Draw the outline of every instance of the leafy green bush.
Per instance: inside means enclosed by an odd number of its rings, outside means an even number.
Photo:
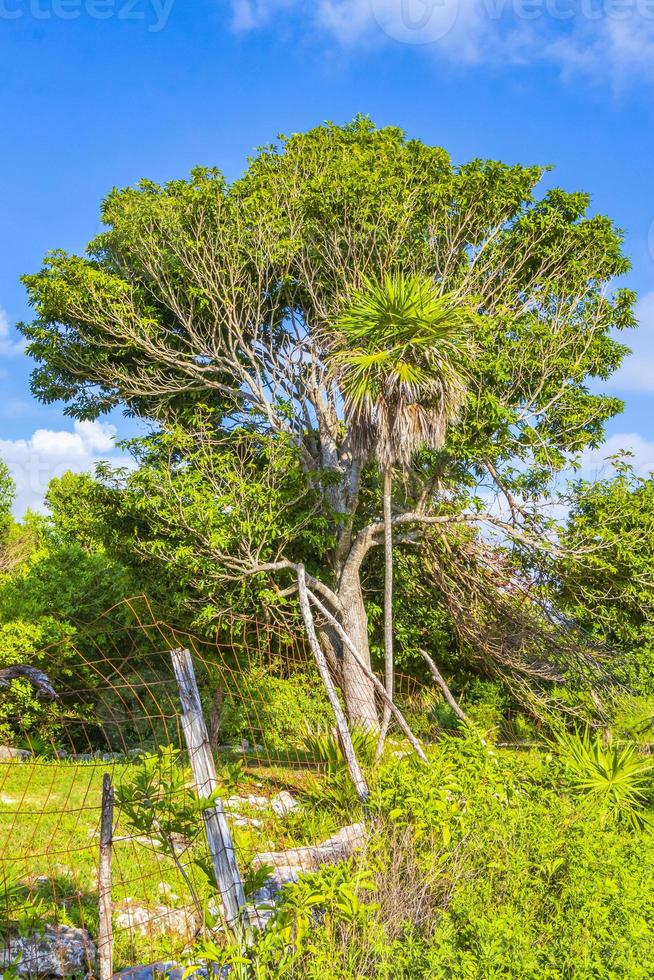
[[[315,730],[326,727],[332,719],[329,707],[317,677],[307,671],[288,677],[276,676],[273,665],[270,669],[253,667],[238,676],[238,689],[226,696],[220,730],[222,742],[237,742],[243,739],[255,744],[261,744],[270,751],[283,755],[288,752],[295,752],[303,746],[308,727]]]
[[[429,749],[429,767],[406,758],[383,761],[370,800],[371,838],[354,862],[309,877],[286,892],[274,927],[251,936],[239,962],[235,951],[221,946],[219,963],[239,964],[235,976],[246,978],[362,978],[452,980],[501,977],[510,980],[554,980],[558,978],[648,980],[654,973],[654,895],[650,886],[654,870],[654,834],[649,826],[632,828],[606,820],[603,803],[591,793],[581,800],[566,761],[547,751],[516,752],[492,748],[472,736],[445,738]]]
[[[75,634],[74,628],[51,617],[44,617],[35,624],[18,619],[0,625],[0,668],[21,663],[27,663],[46,672],[57,690],[60,681],[67,683],[75,653],[74,647],[68,642]],[[21,743],[33,736],[54,744],[60,729],[60,710],[57,704],[41,700],[28,680],[20,678],[10,682],[9,687],[0,689],[0,742],[7,744]],[[58,656],[55,664],[48,648],[55,645]]]

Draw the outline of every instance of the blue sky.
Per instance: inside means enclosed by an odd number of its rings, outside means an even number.
[[[29,315],[19,275],[37,269],[48,248],[80,250],[99,229],[99,201],[112,186],[129,184],[144,176],[157,180],[180,177],[196,164],[220,166],[231,178],[241,171],[247,154],[279,133],[305,129],[327,119],[342,122],[363,111],[380,124],[398,124],[411,135],[445,147],[457,163],[474,156],[555,165],[548,182],[591,192],[594,210],[608,213],[626,232],[626,246],[634,266],[627,282],[640,294],[641,331],[629,339],[636,352],[610,388],[628,401],[624,415],[611,424],[607,452],[630,445],[643,472],[654,468],[654,225],[654,0],[313,0],[232,0],[0,0],[0,390],[0,454],[8,460],[19,484],[18,511],[39,503],[49,476],[67,468],[86,469],[96,459],[115,457],[114,437],[129,431],[119,416],[97,425],[73,425],[59,406],[41,406],[29,395],[29,366],[12,325]],[[587,470],[600,466],[597,453],[586,461]]]

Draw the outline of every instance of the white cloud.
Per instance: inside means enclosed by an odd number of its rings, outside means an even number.
[[[532,63],[534,59],[556,63],[567,72],[589,72],[618,84],[634,74],[654,76],[654,12],[650,0],[317,0],[313,5],[294,0],[232,0],[233,28],[243,31],[295,22],[302,31],[311,34],[319,32],[343,45],[391,41],[405,44],[429,46],[458,62]]]
[[[4,309],[0,306],[0,356],[11,356],[24,353],[25,341],[12,339],[12,332],[10,326],[8,315]]]
[[[633,455],[632,465],[639,476],[647,476],[654,471],[654,440],[648,440],[638,433],[618,433],[609,437],[599,449],[584,451],[581,462],[581,475],[589,479],[598,479],[611,475],[612,470],[608,458],[617,454],[622,450],[630,451]]]
[[[74,423],[73,431],[41,429],[36,430],[29,439],[0,440],[0,457],[7,463],[17,486],[17,498],[14,510],[19,518],[28,507],[37,510],[43,510],[45,493],[50,480],[70,470],[77,473],[92,472],[96,463],[105,459],[117,465],[125,465],[127,460],[115,453],[116,427],[107,423],[83,421]]]
[[[611,379],[611,386],[624,391],[652,393],[654,389],[654,292],[650,292],[642,297],[637,306],[636,313],[640,329],[626,334],[621,334],[616,338],[631,348],[632,354],[626,358],[622,366]]]

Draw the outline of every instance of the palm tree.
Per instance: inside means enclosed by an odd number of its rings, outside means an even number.
[[[383,503],[385,562],[384,625],[385,665],[385,685],[389,698],[393,698],[394,673],[392,596],[393,592],[392,478],[395,466],[407,472],[419,448],[442,449],[449,424],[456,418],[467,394],[462,356],[476,315],[471,303],[449,294],[439,294],[435,283],[425,276],[396,274],[384,277],[380,282],[367,281],[363,288],[354,293],[337,322],[338,346],[329,359],[342,393],[350,437],[360,453],[374,455],[383,475]],[[385,707],[379,745],[381,750],[391,714]]]

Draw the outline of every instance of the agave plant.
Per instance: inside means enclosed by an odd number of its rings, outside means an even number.
[[[440,449],[444,443],[448,426],[457,416],[467,396],[463,354],[477,315],[472,302],[451,294],[441,294],[436,284],[426,276],[397,274],[378,281],[367,281],[349,300],[337,322],[337,344],[331,356],[331,365],[343,396],[352,438],[362,452],[375,455],[383,476],[385,566],[384,629],[386,691],[391,699],[393,695],[393,648],[392,593],[393,586],[391,498],[393,467],[408,469],[416,452],[422,448]],[[389,709],[385,708],[380,747],[390,718]]]
[[[611,737],[605,745],[599,733],[592,734],[587,730],[583,733],[561,733],[557,738],[559,753],[571,774],[575,788],[597,802],[608,817],[619,822],[625,822],[635,829],[641,829],[646,823],[646,815],[652,783],[651,775],[654,768],[654,760],[643,757],[634,743],[614,741]]]
[[[326,775],[335,775],[346,770],[347,765],[336,734],[332,729],[315,731],[307,730],[304,741],[304,749]],[[355,725],[350,732],[353,746],[358,759],[365,764],[369,764],[373,761],[375,750],[376,736],[363,726]]]

